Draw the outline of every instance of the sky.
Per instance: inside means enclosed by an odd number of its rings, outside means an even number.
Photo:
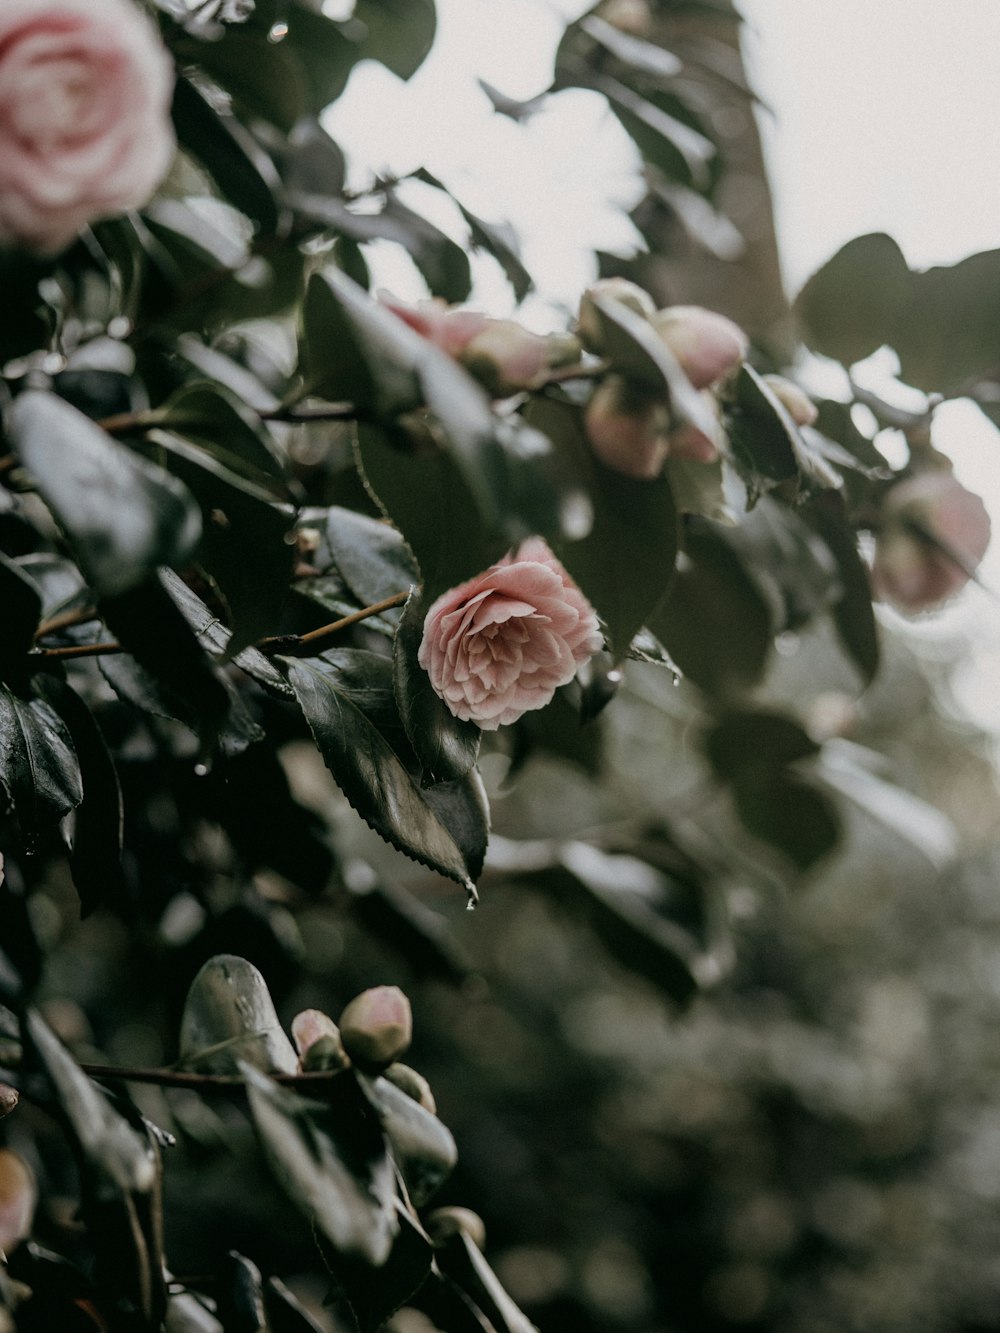
[[[772,184],[783,273],[790,294],[849,238],[876,229],[892,233],[913,267],[955,262],[973,251],[1000,246],[1000,155],[995,144],[1000,115],[1000,0],[736,0],[747,21],[744,42],[752,80],[767,110],[759,116]],[[522,318],[540,330],[560,325],[590,278],[593,247],[626,251],[639,241],[623,213],[641,195],[634,147],[594,93],[568,93],[522,128],[493,112],[476,76],[516,98],[529,98],[546,87],[563,24],[590,6],[585,0],[438,0],[439,30],[433,53],[408,86],[372,63],[357,70],[345,94],[329,113],[328,129],[360,162],[400,173],[422,164],[444,178],[470,208],[488,218],[510,220],[524,239],[524,260],[547,294],[529,299]],[[974,627],[979,645],[959,683],[960,700],[984,723],[1000,727],[1000,529],[1000,436],[971,404],[955,402],[938,412],[937,440],[955,460],[958,477],[987,500],[998,536],[981,572],[988,591],[974,589],[944,617],[924,627],[928,636]],[[422,295],[422,283],[408,259],[386,243],[377,268],[379,281],[409,300]],[[477,264],[476,302],[496,315],[510,312],[513,296],[491,260]],[[411,201],[446,228],[462,226],[431,189],[414,184]]]

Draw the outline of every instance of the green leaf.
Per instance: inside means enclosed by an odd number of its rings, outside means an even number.
[[[817,532],[831,552],[836,562],[842,594],[832,607],[832,615],[837,632],[844,647],[857,668],[865,685],[870,684],[878,670],[880,659],[879,635],[873,605],[869,571],[858,550],[856,534],[848,523],[843,502],[839,496],[827,495],[817,498],[802,511],[803,518]]]
[[[402,536],[396,528],[384,521],[338,506],[331,506],[326,515],[325,538],[337,569],[361,606],[372,605],[404,590],[419,581],[419,572]]]
[[[290,681],[325,764],[355,810],[383,839],[413,858],[473,891],[465,859],[454,839],[441,824],[419,788],[373,722],[349,696],[335,666],[318,659],[285,659]]]
[[[395,693],[400,715],[411,745],[424,770],[425,779],[432,783],[449,781],[463,777],[474,767],[479,753],[481,730],[473,723],[456,718],[432,687],[429,676],[417,660],[428,602],[415,591],[407,603],[396,634],[393,659]]]
[[[277,44],[268,40],[267,32],[252,25],[227,26],[220,40],[203,41],[181,38],[175,42],[175,53],[180,59],[199,66],[231,95],[238,110],[245,116],[267,120],[283,131],[290,132],[307,110],[305,73],[294,49],[294,38]]]
[[[409,79],[419,68],[432,46],[436,31],[436,13],[434,0],[357,0],[353,16],[362,22],[367,30],[360,56],[377,60],[402,79]]]
[[[955,396],[964,392],[978,379],[995,372],[1000,359],[1000,332],[997,327],[996,311],[1000,296],[1000,249],[973,254],[955,265],[937,267],[911,274],[909,298],[900,313],[890,341],[899,355],[901,378],[919,388]]]
[[[763,675],[771,650],[773,637],[772,608],[755,579],[723,534],[704,526],[688,532],[685,541],[686,560],[682,560],[667,596],[650,619],[650,629],[665,646],[683,674],[708,693],[723,699],[754,686]]]
[[[0,553],[0,602],[4,609],[4,632],[0,640],[0,679],[22,681],[27,665],[27,654],[33,645],[35,632],[41,616],[42,600],[39,590],[24,569],[17,563]]]
[[[138,586],[160,565],[183,564],[189,559],[201,535],[198,509],[186,488],[167,473],[115,441],[87,417],[57,397],[39,390],[30,390],[20,395],[9,409],[7,435],[63,529],[88,582],[101,596],[114,597]]]
[[[381,215],[399,228],[401,242],[409,252],[432,294],[451,303],[465,301],[472,289],[471,270],[468,255],[464,249],[432,223],[403,203],[394,192],[389,191]]]
[[[256,412],[241,401],[234,392],[220,385],[206,381],[196,381],[185,385],[171,396],[156,415],[163,427],[201,446],[226,468],[259,487],[272,491],[276,498],[288,499],[288,482],[283,459]]]
[[[733,711],[718,722],[706,737],[706,753],[717,775],[724,781],[741,781],[746,773],[754,773],[762,767],[781,767],[790,763],[816,756],[821,748],[798,723],[783,714],[761,711]]]
[[[732,449],[742,467],[752,495],[769,488],[771,483],[799,475],[822,488],[835,489],[841,485],[841,478],[827,460],[822,450],[812,446],[767,384],[749,365],[743,365],[737,374],[727,406],[726,422]]]
[[[373,1078],[356,1073],[358,1085],[373,1107],[405,1180],[408,1192],[414,1204],[420,1207],[432,1196],[455,1167],[457,1160],[457,1149],[452,1134],[436,1116],[384,1077]]]
[[[622,661],[635,634],[651,615],[672,581],[677,550],[677,516],[670,487],[665,475],[653,480],[635,480],[606,467],[593,454],[583,432],[581,409],[572,404],[554,399],[535,399],[525,412],[530,423],[543,431],[574,464],[577,477],[584,486],[593,517],[588,535],[579,540],[561,542],[556,552],[606,625],[615,661]]]
[[[381,1131],[364,1112],[366,1104],[351,1073],[344,1073],[334,1094],[343,1105],[336,1107],[306,1099],[280,1086],[249,1064],[243,1069],[250,1109],[260,1140],[277,1178],[290,1197],[341,1255],[357,1257],[370,1265],[381,1266],[388,1259],[399,1225],[396,1214],[394,1173]],[[345,1133],[344,1116],[354,1113]]]
[[[805,341],[816,350],[849,365],[865,358],[884,344],[893,342],[894,332],[911,290],[911,275],[898,245],[885,233],[874,233],[851,240],[806,282],[796,301],[796,311]]]
[[[463,1231],[459,1230],[435,1251],[435,1257],[442,1272],[457,1286],[460,1291],[488,1320],[488,1327],[499,1333],[536,1333],[535,1327],[520,1310],[501,1284],[473,1240]]]
[[[766,770],[752,783],[741,783],[734,788],[735,803],[742,822],[751,833],[780,850],[801,870],[808,869],[837,846],[841,835],[841,822],[835,806],[824,792],[800,776],[780,771]]]
[[[33,1058],[44,1071],[79,1159],[83,1198],[83,1214],[96,1255],[98,1281],[122,1297],[125,1308],[133,1307],[146,1327],[160,1327],[166,1307],[166,1291],[163,1268],[160,1170],[157,1153],[148,1135],[140,1134],[90,1081],[37,1013],[29,1010],[23,1024]]]
[[[217,107],[210,96],[182,74],[176,81],[172,110],[173,119],[180,145],[205,167],[226,199],[251,219],[263,235],[271,236],[278,230],[282,220],[277,200],[280,194],[281,182],[274,164],[236,116]]]
[[[229,695],[183,615],[158,579],[152,577],[148,582],[116,597],[105,599],[100,606],[104,618],[123,646],[164,690],[173,714],[190,726],[206,743],[216,738],[230,711]]]
[[[103,735],[90,709],[70,686],[58,678],[38,676],[37,681],[40,690],[66,726],[79,763],[82,783],[82,800],[73,815],[70,861],[71,874],[80,899],[81,916],[86,917],[102,903],[119,905],[126,900],[126,886],[122,866],[123,827],[124,813],[121,789],[115,765]]]
[[[53,825],[82,802],[83,790],[79,764],[69,731],[50,705],[42,699],[21,697],[5,686],[0,686],[0,782],[10,799],[27,852],[32,851],[45,825]]]
[[[605,95],[612,109],[644,158],[672,180],[705,194],[709,194],[719,169],[718,152],[712,140],[677,115],[683,109],[675,97],[661,91],[654,91],[641,95],[621,81],[605,73],[586,79],[584,86],[592,86]]]
[[[194,558],[218,587],[230,612],[232,634],[227,651],[236,653],[277,629],[294,565],[294,548],[287,539],[293,518],[290,508],[273,505],[271,496],[218,463],[212,455],[167,432],[156,430],[149,433],[149,443],[167,452],[165,462],[185,483],[202,508],[202,535]]]
[[[470,879],[474,882],[480,877],[484,865],[490,829],[490,807],[484,784],[478,770],[474,768],[463,776],[449,781],[439,782],[425,788],[424,795],[429,805],[461,850]]]
[[[195,977],[188,992],[181,1021],[179,1063],[181,1067],[207,1073],[238,1074],[243,1064],[268,1072],[295,1073],[299,1067],[296,1054],[280,1023],[265,980],[260,971],[245,959],[232,955],[217,955],[206,962]]]

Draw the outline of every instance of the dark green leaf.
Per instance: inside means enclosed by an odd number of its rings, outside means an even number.
[[[824,541],[836,561],[842,594],[832,607],[834,623],[842,643],[858,669],[865,685],[869,684],[876,675],[880,659],[879,635],[873,607],[869,571],[858,550],[856,534],[847,522],[843,504],[839,496],[825,495],[818,498],[803,510],[803,516]]]
[[[150,576],[158,565],[182,564],[189,559],[201,534],[198,510],[184,485],[114,440],[87,417],[52,394],[32,389],[17,398],[9,412],[8,435],[63,529],[89,583],[102,596],[113,597],[135,587]]]
[[[426,600],[415,592],[408,601],[396,635],[393,659],[395,693],[400,715],[411,745],[424,770],[425,779],[433,783],[449,781],[463,777],[475,766],[482,734],[476,724],[456,718],[433,689],[428,674],[417,661],[427,607]]]
[[[537,1333],[534,1326],[521,1311],[504,1289],[475,1243],[464,1231],[458,1231],[436,1250],[436,1259],[441,1270],[472,1302],[485,1316],[495,1333]]]
[[[399,1231],[387,1261],[376,1271],[361,1261],[324,1255],[341,1299],[330,1301],[347,1326],[359,1333],[377,1333],[400,1307],[409,1303],[431,1274],[433,1255],[431,1242],[412,1212],[398,1198],[395,1205]]]
[[[248,1064],[244,1070],[249,1105],[263,1147],[277,1178],[290,1197],[341,1255],[357,1257],[372,1266],[385,1264],[399,1229],[395,1206],[395,1179],[382,1134],[370,1118],[364,1119],[360,1092],[350,1073],[343,1074],[339,1097],[347,1105],[334,1109],[286,1090]],[[344,1128],[343,1117],[353,1112],[353,1121]]]
[[[14,809],[22,837],[28,851],[32,850],[44,826],[55,823],[82,802],[83,790],[79,764],[69,732],[60,718],[45,700],[24,698],[0,685],[0,781]]]
[[[461,850],[470,878],[477,881],[483,869],[490,828],[490,808],[484,785],[478,770],[474,768],[463,776],[450,781],[440,782],[425,788],[424,795],[441,824],[445,827]]]
[[[641,95],[621,81],[605,73],[583,77],[584,86],[592,86],[607,97],[612,109],[644,158],[671,179],[703,193],[709,193],[718,170],[718,152],[710,138],[678,117],[676,99],[666,93],[654,91]]]
[[[403,203],[393,191],[388,193],[382,215],[399,228],[400,238],[423,276],[432,294],[452,303],[462,302],[469,296],[472,286],[471,270],[467,253],[464,249],[432,223]]]
[[[230,613],[232,634],[227,651],[237,653],[278,628],[294,564],[294,548],[287,539],[292,520],[290,509],[273,505],[270,494],[222,466],[213,456],[173,434],[157,430],[149,433],[150,443],[165,451],[164,463],[183,480],[202,508],[202,536],[194,558],[220,590]]]
[[[157,415],[162,426],[198,444],[229,470],[260,487],[272,490],[277,498],[288,499],[288,486],[284,462],[256,412],[242,402],[236,393],[218,384],[197,381],[185,385],[168,400]]]
[[[780,850],[799,868],[806,870],[835,848],[840,838],[841,823],[834,805],[825,793],[799,775],[778,770],[764,770],[752,782],[740,783],[734,789],[734,798],[741,820],[750,832]]]
[[[22,681],[26,668],[26,656],[34,641],[34,635],[41,616],[42,600],[39,590],[22,566],[0,553],[0,602],[4,609],[4,632],[0,642],[0,679]]]
[[[75,811],[72,828],[70,866],[74,884],[80,897],[81,916],[87,916],[101,903],[120,904],[125,900],[125,884],[122,867],[123,807],[121,790],[116,769],[105,739],[90,709],[66,683],[53,677],[39,678],[38,683],[46,698],[67,727],[80,767],[82,783],[82,801]]]
[[[736,376],[727,405],[726,425],[732,450],[748,484],[751,499],[774,484],[800,475],[824,488],[835,488],[841,484],[839,474],[832,468],[821,450],[813,448],[766,383],[750,366],[743,365]]]
[[[682,673],[707,692],[721,698],[753,686],[762,677],[770,652],[775,629],[772,608],[756,580],[727,540],[725,533],[705,526],[687,534],[684,559],[667,596],[650,620],[650,628],[675,660]]]
[[[229,954],[212,957],[201,968],[188,991],[181,1022],[179,1063],[186,1068],[208,1073],[237,1074],[243,1064],[268,1072],[294,1073],[298,1067],[296,1054],[278,1019],[266,982],[260,971],[245,959]]]
[[[970,255],[959,263],[911,274],[909,299],[901,311],[890,341],[899,355],[901,377],[918,388],[953,395],[960,394],[982,376],[995,372],[1000,359],[1000,332],[997,327],[996,311],[1000,296],[1000,249]]]
[[[569,403],[553,399],[533,401],[526,412],[529,422],[543,431],[575,464],[576,474],[586,489],[593,516],[589,533],[580,540],[561,543],[556,552],[606,625],[614,657],[618,662],[625,657],[632,639],[665,594],[673,577],[677,546],[677,518],[669,483],[664,475],[654,480],[635,480],[604,466],[593,454],[584,436],[580,409]]]
[[[457,1161],[457,1149],[451,1133],[435,1115],[385,1078],[370,1078],[358,1072],[356,1076],[359,1085],[373,1107],[405,1180],[408,1192],[414,1204],[419,1207],[428,1200],[452,1171]]]
[[[400,532],[387,522],[338,506],[331,506],[326,515],[325,538],[337,569],[362,606],[376,603],[405,590],[419,580],[419,572]]]
[[[432,45],[436,30],[436,13],[434,0],[358,0],[353,14],[364,24],[367,31],[360,56],[377,60],[402,79],[409,79],[422,64]]]
[[[706,736],[706,752],[717,775],[724,781],[740,782],[747,773],[752,776],[763,768],[783,766],[793,762],[813,757],[820,752],[820,747],[796,721],[780,713],[757,711],[729,712]]]
[[[866,357],[886,343],[890,343],[911,289],[911,276],[899,247],[887,234],[874,233],[851,240],[805,284],[796,301],[796,309],[806,342],[816,350],[849,365]]]
[[[221,39],[212,41],[178,40],[175,54],[199,66],[231,95],[237,108],[245,115],[267,120],[285,132],[290,132],[307,109],[305,72],[294,48],[294,39],[278,43],[268,41],[267,32],[253,25],[227,27]]]
[[[326,1333],[326,1328],[315,1321],[295,1295],[279,1278],[272,1276],[267,1279],[264,1293],[266,1307],[272,1333]]]
[[[270,1333],[265,1310],[262,1276],[256,1265],[235,1250],[230,1250],[224,1261],[216,1289],[216,1311],[221,1316],[226,1333]]]
[[[457,881],[471,891],[469,875],[462,852],[434,814],[421,791],[377,728],[345,691],[336,668],[321,660],[287,659],[289,679],[322,756],[333,777],[358,813],[379,835],[412,858]]]
[[[140,1135],[89,1080],[36,1012],[29,1010],[23,1026],[33,1057],[44,1071],[80,1161],[84,1214],[96,1253],[98,1278],[123,1297],[149,1327],[160,1327],[166,1307],[166,1291],[163,1269],[159,1166],[157,1153],[148,1135]]]
[[[279,228],[281,217],[277,198],[282,184],[273,163],[237,118],[213,104],[211,97],[183,74],[176,81],[172,113],[180,144],[200,162],[214,179],[224,197],[254,221],[263,235],[273,235]]]

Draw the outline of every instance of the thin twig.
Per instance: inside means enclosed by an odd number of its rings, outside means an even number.
[[[256,646],[259,651],[272,653],[308,645],[391,608],[403,604],[410,594],[410,589],[406,589],[369,606],[301,635],[284,635],[270,636],[259,641]]]
[[[87,645],[77,645],[62,647],[36,649],[30,656],[50,659],[60,659],[81,658],[117,654],[126,651],[121,644],[115,640]]]
[[[88,1076],[103,1080],[116,1080],[194,1089],[236,1087],[243,1085],[245,1081],[240,1074],[201,1073],[173,1069],[119,1066],[83,1063],[79,1066]],[[303,1073],[268,1073],[271,1079],[286,1086],[317,1090],[324,1087],[341,1074],[343,1070],[332,1070]]]
[[[87,607],[67,611],[55,616],[39,625],[34,637],[39,639],[64,629],[80,625],[100,618],[94,608]]]
[[[97,424],[107,433],[116,436],[165,426],[169,426],[182,430],[208,430],[218,428],[218,422],[197,416],[171,415],[160,409],[115,414],[99,420]],[[295,425],[328,422],[344,422],[358,419],[359,409],[351,402],[339,402],[308,405],[280,405],[275,408],[261,411],[257,414],[261,420]]]

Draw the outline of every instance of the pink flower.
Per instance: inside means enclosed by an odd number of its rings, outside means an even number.
[[[69,244],[90,221],[145,204],[171,164],[175,143],[169,115],[175,71],[153,25],[132,0],[2,0],[0,7],[0,243],[20,243],[42,253],[55,253]]]
[[[602,647],[602,638],[594,611],[543,540],[534,537],[484,573],[446,592],[434,602],[427,613],[418,661],[428,673],[433,687],[456,717],[473,721],[486,730],[495,730],[548,703],[558,687],[571,681],[578,667]]]
[[[726,377],[742,364],[748,349],[747,337],[735,323],[721,314],[697,306],[672,306],[659,311],[649,319],[659,336],[676,358],[695,388],[704,389]]]
[[[380,986],[365,991],[351,1001],[344,1010],[340,1019],[340,1033],[344,1048],[351,1060],[361,1068],[380,1069],[392,1064],[410,1045],[412,1038],[412,1014],[409,999],[397,986]]]
[[[963,487],[949,471],[929,471],[902,482],[888,490],[883,509],[883,524],[877,538],[872,575],[875,593],[904,612],[915,613],[932,607],[961,591],[981,561],[990,542],[991,520],[980,497]],[[932,541],[921,538],[921,531],[926,532]],[[942,550],[933,546],[933,540],[941,543]]]
[[[421,301],[412,306],[398,300],[389,293],[381,292],[378,297],[384,305],[422,336],[462,364],[496,398],[508,397],[520,391],[538,387],[550,367],[564,363],[568,355],[578,360],[579,347],[573,339],[570,347],[565,335],[538,335],[510,320],[497,320],[480,312],[449,306],[439,299]]]

